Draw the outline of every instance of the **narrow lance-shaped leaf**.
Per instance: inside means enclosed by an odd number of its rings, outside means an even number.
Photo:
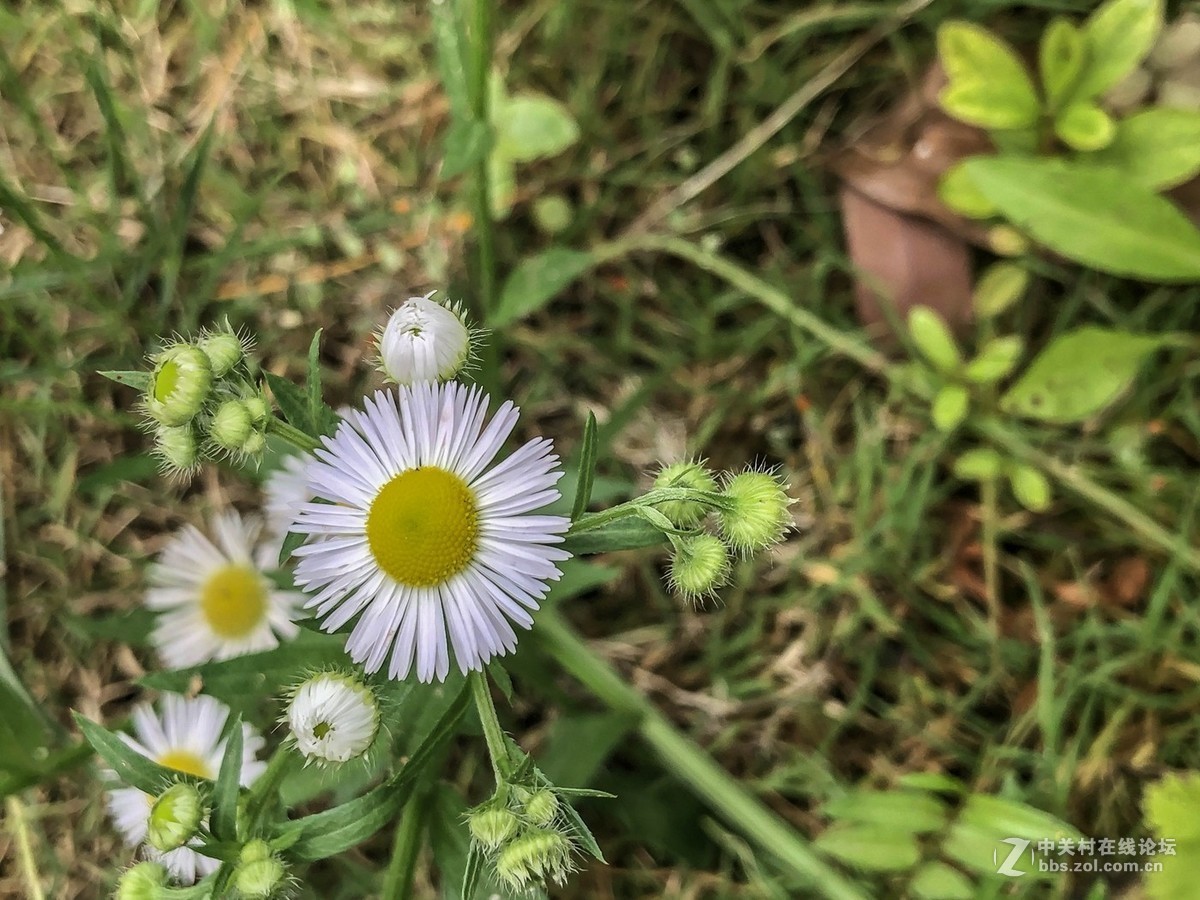
[[[583,433],[576,492],[570,518],[575,522],[589,506],[597,458],[597,424],[594,414],[589,411]]]
[[[244,737],[240,714],[234,718],[230,728],[213,795],[214,810],[211,821],[212,835],[221,840],[234,840],[236,836],[236,824],[241,770],[243,759],[243,747]]]
[[[203,779],[160,766],[136,751],[122,738],[76,712],[73,717],[86,739],[122,782],[155,796],[174,781],[187,781],[194,784],[206,783]]]

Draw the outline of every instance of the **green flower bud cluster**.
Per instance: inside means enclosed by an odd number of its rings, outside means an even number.
[[[260,456],[266,446],[266,428],[271,416],[271,407],[252,378],[247,341],[226,327],[205,331],[192,340],[177,340],[152,356],[153,369],[141,403],[155,436],[155,449],[166,470],[187,475],[205,459],[229,456],[244,460]]]
[[[502,786],[494,797],[469,813],[468,826],[472,838],[492,865],[498,879],[515,892],[523,892],[549,881],[562,885],[574,868],[575,843],[569,827],[561,813],[563,803],[551,787],[544,785],[525,786],[510,784]]]
[[[238,896],[249,898],[268,898],[279,895],[289,882],[284,864],[265,841],[257,839],[249,842],[242,848],[232,879]]]
[[[711,595],[729,580],[734,555],[751,555],[779,542],[790,526],[789,500],[784,485],[774,473],[750,469],[740,473],[723,473],[720,480],[700,462],[683,462],[665,466],[656,478],[654,489],[665,492],[682,488],[698,493],[695,497],[662,499],[653,505],[677,530],[667,535],[674,547],[668,576],[673,589],[686,599],[695,601]]]

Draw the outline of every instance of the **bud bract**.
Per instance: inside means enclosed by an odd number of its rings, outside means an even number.
[[[163,425],[176,426],[187,424],[200,412],[209,396],[213,378],[209,358],[198,348],[185,344],[175,344],[155,356],[155,368],[150,386],[144,398],[144,406],[149,415]]]
[[[233,883],[240,895],[249,898],[269,898],[285,883],[286,871],[284,865],[271,851],[265,841],[255,839],[243,846],[233,877]]]
[[[173,785],[155,800],[148,819],[146,841],[158,851],[167,852],[181,847],[197,833],[205,811],[203,801],[196,787],[186,782],[181,782]]]
[[[697,535],[677,538],[673,542],[675,552],[671,562],[670,581],[675,590],[688,599],[697,599],[709,595],[726,582],[730,571],[730,555],[725,543],[713,535],[704,533]]]
[[[723,493],[729,508],[718,510],[718,516],[723,536],[736,551],[750,552],[764,548],[781,540],[790,523],[788,508],[790,501],[782,486],[775,476],[770,473],[752,470],[733,476],[726,482]]]
[[[681,462],[665,466],[656,478],[654,488],[686,488],[699,491],[716,492],[718,487],[712,473],[700,464],[692,462]],[[709,509],[708,505],[698,500],[668,500],[657,503],[657,508],[674,524],[680,527],[689,527],[698,523],[704,518]]]
[[[439,382],[454,378],[470,361],[476,336],[467,325],[464,314],[459,308],[446,306],[431,299],[432,295],[410,298],[393,312],[386,325],[377,337],[381,370],[391,380],[401,385],[423,382]]]

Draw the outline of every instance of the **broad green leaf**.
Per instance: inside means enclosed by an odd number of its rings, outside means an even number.
[[[139,391],[147,391],[151,384],[153,376],[151,372],[138,370],[109,370],[96,373],[119,384],[131,387]]]
[[[155,797],[175,781],[185,781],[195,784],[204,784],[207,780],[161,766],[137,752],[121,737],[78,713],[74,713],[74,718],[84,737],[97,753],[115,773],[122,783],[137,788]]]
[[[908,834],[918,834],[937,831],[946,824],[946,808],[944,803],[934,796],[910,791],[886,791],[856,790],[823,805],[822,811],[827,817],[844,822],[878,826]]]
[[[576,492],[570,519],[574,522],[585,512],[589,504],[597,459],[597,425],[594,413],[589,411],[583,433]]]
[[[506,99],[494,112],[496,135],[496,152],[515,162],[526,162],[559,154],[576,142],[580,135],[578,125],[563,105],[550,97],[534,94],[518,94]]]
[[[603,526],[580,533],[574,534],[569,533],[561,546],[573,554],[579,556],[656,546],[666,541],[663,532],[641,519],[632,517],[615,521]]]
[[[920,853],[914,834],[877,825],[839,824],[828,829],[818,836],[813,845],[822,852],[859,869],[877,872],[904,871],[916,865],[920,858]]]
[[[915,873],[909,885],[909,890],[916,900],[972,900],[977,896],[977,892],[970,879],[949,865],[939,862],[932,862],[924,865]]]
[[[263,375],[284,418],[289,424],[311,436],[315,436],[312,419],[309,413],[309,402],[305,392],[289,380],[270,372],[264,372]]]
[[[240,715],[234,717],[230,727],[213,794],[213,811],[211,819],[211,827],[213,836],[220,840],[231,841],[237,839],[237,812],[243,753],[243,745],[244,735]]]
[[[281,568],[289,561],[294,551],[307,539],[308,535],[303,533],[295,532],[289,532],[286,536],[281,546],[278,558],[278,564]]]
[[[943,372],[954,372],[962,363],[962,355],[949,329],[943,319],[933,310],[927,307],[917,306],[911,310],[908,320],[908,328],[909,334],[920,353],[936,368]]]
[[[1112,118],[1096,104],[1089,101],[1078,101],[1066,107],[1055,119],[1054,126],[1056,135],[1069,146],[1079,151],[1097,151],[1109,145],[1114,138],[1116,127]]]
[[[965,122],[986,128],[1017,129],[1035,125],[1042,110],[1035,88],[1023,63],[1010,46],[982,27],[966,22],[950,21],[938,28],[937,40],[939,55],[950,82],[939,98],[947,113]]]
[[[1200,279],[1200,233],[1172,204],[1113,170],[1077,166],[1055,159],[989,157],[972,159],[964,164],[972,179],[1007,218],[1054,251],[1102,271],[1159,281],[1192,281]]]
[[[446,133],[440,175],[441,179],[450,179],[473,168],[483,161],[492,148],[492,132],[484,122],[473,119],[453,120]]]
[[[431,11],[439,81],[448,99],[453,118],[460,121],[471,118],[472,114],[467,79],[469,68],[463,49],[463,30],[457,14],[460,4],[451,0],[435,0],[428,6]]]
[[[1056,110],[1065,106],[1070,102],[1076,82],[1086,62],[1087,50],[1085,40],[1080,30],[1068,20],[1060,17],[1053,20],[1043,33],[1039,49],[1039,66],[1043,89],[1051,110]]]
[[[1129,387],[1146,357],[1167,342],[1165,338],[1091,326],[1085,326],[1057,338],[1038,355],[1015,384],[1002,397],[1000,405],[1003,411],[1028,418],[1061,424],[1070,424],[1082,421],[1102,411]]]
[[[1143,798],[1144,818],[1154,833],[1161,838],[1171,838],[1181,842],[1200,842],[1200,816],[1196,815],[1200,807],[1200,772],[1187,772],[1179,774],[1170,773],[1146,788]]]
[[[1112,166],[1145,187],[1158,190],[1184,183],[1200,170],[1200,111],[1154,107],[1135,114],[1118,122],[1112,143],[1086,158],[1088,162]]]
[[[936,772],[913,772],[901,776],[898,780],[898,784],[902,787],[934,792],[956,794],[964,793],[965,787],[962,781],[952,776]]]
[[[1029,805],[995,796],[980,794],[971,794],[958,815],[958,823],[988,831],[999,837],[1013,837],[1031,840],[1068,838],[1076,840],[1082,836],[1077,829],[1052,815]]]
[[[993,339],[985,344],[975,358],[966,365],[963,373],[965,378],[976,384],[992,384],[1006,377],[1012,372],[1020,358],[1024,348],[1024,340],[1014,334]]]
[[[956,477],[970,481],[983,481],[998,477],[1004,469],[1004,462],[997,452],[990,448],[974,448],[962,454],[955,462],[953,470]]]
[[[610,754],[625,741],[627,735],[636,725],[635,718],[620,712],[570,714],[556,718],[550,726],[546,747],[538,756],[541,767],[553,784],[586,785],[592,782]]]
[[[931,413],[932,422],[939,431],[949,432],[958,427],[966,417],[969,409],[970,398],[966,389],[960,385],[951,384],[941,388],[935,396],[932,404]]]
[[[1087,48],[1087,61],[1079,77],[1077,96],[1091,98],[1096,97],[1115,85],[1132,72],[1150,51],[1163,23],[1163,0],[1110,0],[1097,9],[1085,24],[1083,30]]]
[[[996,317],[1006,311],[1022,297],[1029,285],[1029,274],[1023,267],[1009,262],[997,262],[988,267],[977,281],[973,295],[972,302],[976,315],[984,319]]]
[[[987,219],[997,214],[997,208],[974,184],[960,162],[946,171],[938,185],[938,195],[942,202],[951,209],[966,217],[976,219]]]
[[[515,166],[512,160],[493,151],[488,158],[490,204],[493,218],[498,221],[505,219],[511,210],[517,196]]]
[[[1197,886],[1200,882],[1200,842],[1187,844],[1179,844],[1175,855],[1161,854],[1155,857],[1154,861],[1161,864],[1161,869],[1147,871],[1142,884],[1145,897],[1149,900],[1182,900],[1195,897]]]
[[[492,327],[504,327],[542,308],[564,288],[595,264],[595,259],[590,253],[555,247],[534,256],[525,258],[510,275],[505,283],[496,309],[488,324]]]
[[[0,651],[0,771],[12,774],[25,774],[37,772],[42,764],[38,752],[44,749],[49,740],[49,730],[39,711]]]
[[[1020,504],[1027,509],[1034,512],[1042,512],[1049,508],[1052,498],[1052,490],[1048,479],[1039,470],[1027,465],[1016,465],[1009,472],[1009,482],[1014,495]]]

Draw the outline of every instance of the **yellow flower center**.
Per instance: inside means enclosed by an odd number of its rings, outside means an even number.
[[[441,468],[426,466],[404,471],[385,484],[372,503],[367,516],[366,533],[370,550],[379,566],[398,583],[414,587],[431,587],[443,583],[465,568],[474,556],[478,539],[478,513],[474,495],[460,477]]]
[[[161,766],[199,777],[212,780],[214,776],[207,762],[199,755],[191,751],[183,749],[172,749],[160,755],[156,761]]]
[[[173,359],[169,359],[160,367],[155,376],[153,392],[155,400],[164,403],[174,390],[179,380],[180,368],[177,362]]]
[[[241,565],[229,565],[216,571],[203,586],[200,599],[200,607],[209,626],[217,635],[229,639],[245,637],[259,625],[265,615],[267,607],[267,592],[263,577],[255,569]]]

